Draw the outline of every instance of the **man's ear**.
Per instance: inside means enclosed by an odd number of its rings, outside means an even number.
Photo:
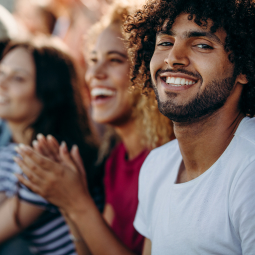
[[[246,75],[242,74],[239,74],[237,77],[236,82],[241,84],[244,85],[248,83],[248,79],[247,79]]]

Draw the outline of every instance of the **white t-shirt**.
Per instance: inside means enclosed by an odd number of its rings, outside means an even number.
[[[255,255],[255,118],[245,117],[241,122],[230,144],[217,161],[206,171],[198,177],[186,183],[175,184],[182,158],[177,139],[165,145],[152,151],[145,161],[141,169],[139,180],[139,204],[134,224],[135,228],[143,235],[152,241],[152,255],[205,255],[209,254],[220,255],[233,255],[238,254]]]

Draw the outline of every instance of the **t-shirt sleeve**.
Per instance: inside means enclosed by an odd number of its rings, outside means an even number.
[[[233,188],[233,192],[231,192],[230,201],[230,216],[235,230],[237,234],[240,239],[242,250],[242,255],[251,255],[255,254],[255,186],[254,188],[255,182],[255,162],[251,162],[248,166],[240,175]]]
[[[7,146],[0,149],[0,191],[5,193],[7,197],[11,197],[17,195],[20,200],[36,205],[44,209],[54,212],[58,211],[57,207],[51,204],[46,200],[40,196],[36,194],[29,189],[23,185],[19,183],[17,177],[14,175],[15,173],[22,174],[22,170],[16,163],[13,159],[14,155],[20,157],[17,153],[14,148],[15,148],[16,144],[11,144]],[[27,177],[24,175],[25,179]]]
[[[58,212],[58,208],[55,205],[51,204],[46,200],[23,185],[19,184],[18,191],[18,196],[20,200],[37,206],[54,213],[57,212]]]
[[[135,218],[134,222],[134,226],[137,231],[143,236],[149,239],[150,239],[147,226],[146,224],[145,217],[144,212],[143,214],[142,204],[139,202]]]
[[[139,202],[134,222],[134,226],[137,231],[146,238],[151,239],[150,236],[149,226],[148,217],[148,212],[146,204],[147,204],[148,199],[146,195],[147,194],[148,185],[146,185],[148,177],[146,173],[148,169],[149,165],[148,163],[150,156],[148,156],[145,161],[141,168],[139,176],[138,197]]]

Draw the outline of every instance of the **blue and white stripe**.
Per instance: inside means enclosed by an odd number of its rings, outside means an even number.
[[[48,203],[47,201],[24,186],[19,184],[17,179],[13,173],[22,173],[22,172],[18,165],[14,162],[13,157],[18,155],[13,148],[17,145],[15,144],[9,144],[8,146],[0,148],[0,192],[4,192],[8,197],[16,195],[22,200],[27,202],[44,208],[45,210],[41,216],[30,226],[22,233],[23,237],[29,242],[31,251],[35,254],[56,255],[76,255],[75,248],[69,234],[69,228],[58,209],[53,205]]]

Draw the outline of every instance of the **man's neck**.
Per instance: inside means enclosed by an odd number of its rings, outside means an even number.
[[[233,138],[236,130],[244,115],[239,111],[230,110],[223,107],[212,115],[207,117],[200,121],[188,124],[178,123],[174,123],[174,131],[179,144],[183,159],[183,163],[181,165],[177,181],[179,183],[190,181],[203,173],[213,165],[225,150]]]

